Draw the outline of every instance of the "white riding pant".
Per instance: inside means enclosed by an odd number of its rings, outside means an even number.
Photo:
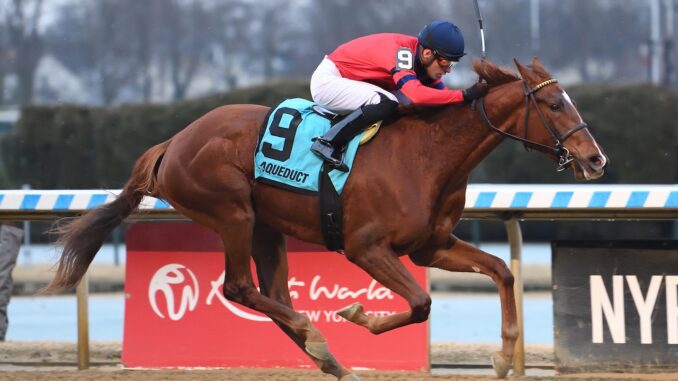
[[[347,114],[365,105],[372,104],[377,104],[381,102],[380,92],[392,100],[398,102],[396,96],[388,91],[377,86],[366,82],[358,81],[342,77],[335,64],[326,56],[321,62],[311,77],[310,88],[313,101],[323,108],[339,114]]]

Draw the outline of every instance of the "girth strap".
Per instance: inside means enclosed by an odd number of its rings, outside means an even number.
[[[331,251],[343,251],[344,247],[343,226],[343,213],[341,200],[329,176],[329,172],[334,168],[328,163],[324,163],[319,176],[319,187],[318,191],[320,215],[321,231],[325,242],[325,246]]]

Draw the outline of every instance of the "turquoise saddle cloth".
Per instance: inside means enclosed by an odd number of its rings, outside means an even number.
[[[301,193],[317,194],[318,190],[319,177],[324,162],[310,150],[314,137],[322,136],[331,126],[331,120],[315,111],[313,102],[299,98],[292,98],[284,101],[275,107],[264,122],[260,132],[259,141],[255,154],[255,179],[264,183]],[[333,170],[329,171],[329,176],[338,194],[342,192],[345,183],[348,178],[363,132],[351,140],[344,153],[344,162],[349,168],[348,172]]]

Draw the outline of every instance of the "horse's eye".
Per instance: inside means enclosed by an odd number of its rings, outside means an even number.
[[[555,112],[560,110],[561,108],[562,107],[558,104],[551,104],[550,107],[551,111],[554,111]]]

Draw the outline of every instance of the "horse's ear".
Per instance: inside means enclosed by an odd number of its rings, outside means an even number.
[[[474,70],[478,75],[480,79],[486,79],[488,76],[486,71],[486,67],[485,63],[486,63],[490,62],[490,65],[492,65],[491,62],[485,58],[481,59],[477,58],[474,58],[472,62],[472,66]]]
[[[523,79],[528,83],[526,84],[533,86],[540,82],[540,81],[537,75],[529,68],[523,65],[515,58],[514,59],[514,63]]]
[[[532,60],[531,65],[533,68],[539,66],[541,66],[541,64],[540,60],[538,56],[533,56]]]
[[[531,66],[534,72],[543,77],[543,79],[548,79],[552,76],[549,73],[542,64],[540,60],[537,56],[534,56],[532,60]]]

